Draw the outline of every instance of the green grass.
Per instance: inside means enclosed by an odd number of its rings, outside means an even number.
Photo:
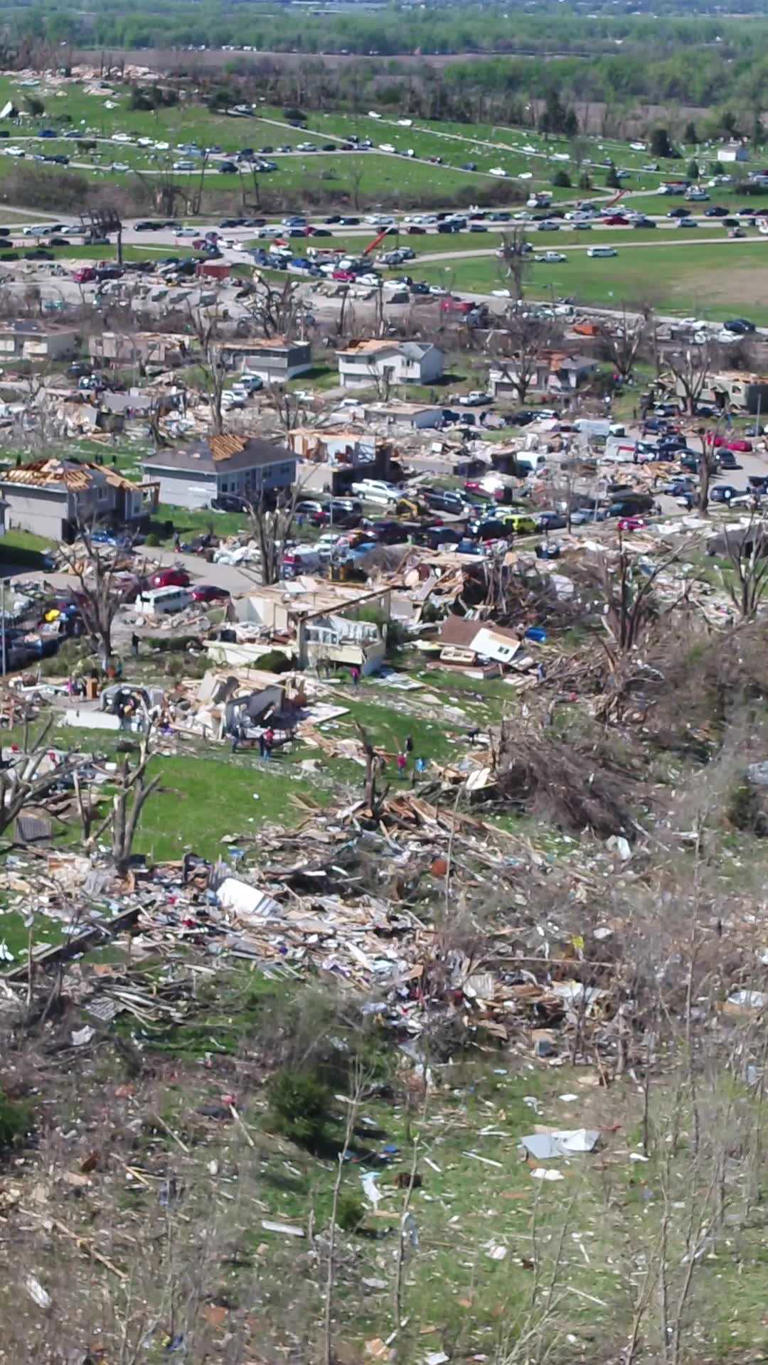
[[[42,556],[55,548],[54,542],[24,530],[9,529],[0,540],[0,563],[34,568],[43,566]]]
[[[207,858],[222,856],[222,835],[254,836],[262,825],[296,824],[307,812],[291,802],[292,794],[305,796],[322,803],[330,798],[323,788],[303,778],[292,761],[276,757],[268,762],[259,761],[256,751],[234,756],[223,746],[216,757],[179,757],[153,759],[152,770],[162,775],[162,789],[145,807],[137,841],[137,850],[159,859],[179,859],[187,849]]]
[[[698,245],[692,236],[684,248],[665,244],[622,250],[619,246],[617,258],[591,259],[584,252],[574,253],[565,264],[542,267],[546,272],[545,288],[556,296],[567,296],[579,303],[608,305],[652,305],[659,311],[689,313],[721,320],[746,309],[757,324],[768,321],[768,307],[761,304],[768,275],[768,243],[729,241]],[[470,292],[487,292],[504,286],[498,260],[489,256],[462,261],[459,256],[455,261],[423,266],[419,273],[429,281],[445,284],[448,269],[453,288]],[[527,289],[535,298],[539,287],[538,270],[534,265]],[[552,249],[558,249],[558,240],[553,240]]]

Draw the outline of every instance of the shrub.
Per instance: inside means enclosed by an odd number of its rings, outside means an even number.
[[[287,655],[279,650],[273,650],[267,652],[257,660],[255,666],[260,669],[277,674],[279,674],[290,670],[292,666],[291,661]]]
[[[317,1147],[326,1135],[330,1116],[331,1090],[313,1074],[301,1071],[283,1070],[273,1077],[269,1084],[270,1121],[275,1129],[299,1145],[310,1148]]]
[[[7,1097],[0,1088],[0,1150],[9,1148],[18,1144],[21,1139],[29,1130],[31,1126],[31,1109],[28,1103],[24,1101],[15,1101]]]
[[[571,178],[567,171],[563,169],[558,169],[554,174],[552,178],[553,187],[564,188],[571,188]]]
[[[145,538],[145,545],[149,547],[157,547],[160,543],[160,536],[155,532],[149,532]]]
[[[337,1208],[337,1224],[345,1231],[355,1233],[365,1218],[366,1210],[361,1198],[350,1191],[340,1193]]]

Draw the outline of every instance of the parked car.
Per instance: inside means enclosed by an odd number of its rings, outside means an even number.
[[[195,584],[190,590],[189,594],[192,601],[197,602],[212,602],[229,599],[230,595],[229,591],[222,587],[209,584]]]
[[[739,489],[735,487],[727,485],[716,485],[710,491],[709,496],[709,500],[714,503],[729,503],[736,497],[743,496],[747,493],[747,489]]]
[[[232,494],[222,494],[211,501],[211,508],[216,511],[225,512],[243,512],[247,511],[247,504],[243,498]]]
[[[149,577],[146,584],[147,588],[154,590],[169,587],[189,587],[191,581],[188,572],[182,568],[170,567],[157,571]]]
[[[619,518],[617,525],[620,532],[632,532],[644,529],[646,525],[644,519],[638,516],[628,516]]]

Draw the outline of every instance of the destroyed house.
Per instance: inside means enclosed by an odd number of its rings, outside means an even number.
[[[75,328],[52,324],[45,325],[24,319],[0,324],[0,359],[13,358],[32,360],[51,360],[69,358],[77,353],[79,342],[79,334]]]
[[[339,664],[359,667],[364,674],[376,671],[383,661],[386,647],[385,624],[391,613],[391,583],[377,589],[332,583],[305,576],[276,585],[259,587],[238,603],[238,615],[241,622],[258,625],[265,636],[296,657],[299,667],[321,669],[326,665]]]
[[[101,525],[119,529],[138,525],[147,513],[144,490],[121,475],[116,469],[72,461],[49,459],[36,461],[4,471],[0,476],[0,490],[5,506],[5,521],[7,529],[20,529],[57,541],[71,542],[83,526]]]
[[[352,479],[362,473],[369,477],[387,479],[390,473],[391,446],[369,431],[339,425],[320,428],[296,428],[289,433],[286,438],[303,462],[299,481],[302,489],[324,491],[340,494],[346,490]]]
[[[145,475],[159,483],[159,501],[173,506],[194,509],[206,508],[223,495],[232,494],[256,503],[264,493],[290,487],[295,480],[296,458],[294,453],[283,445],[269,439],[223,434],[210,437],[183,448],[159,451],[145,459],[143,466]]]
[[[193,339],[178,333],[129,332],[104,332],[90,338],[88,345],[90,356],[104,365],[111,365],[131,367],[149,365],[161,368],[169,368],[189,362]]]

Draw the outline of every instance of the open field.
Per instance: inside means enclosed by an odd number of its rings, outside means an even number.
[[[640,245],[634,250],[617,248],[619,254],[616,258],[590,259],[585,252],[573,252],[567,263],[533,266],[527,290],[533,297],[566,296],[579,303],[618,307],[650,305],[662,312],[676,312],[719,320],[746,310],[756,323],[768,323],[768,305],[762,303],[768,289],[768,243],[729,241],[712,245],[699,245],[692,239],[685,247]],[[458,258],[420,267],[419,276],[459,291],[486,293],[503,286],[499,261],[492,256],[463,260]],[[558,240],[553,240],[553,249],[558,249]]]

